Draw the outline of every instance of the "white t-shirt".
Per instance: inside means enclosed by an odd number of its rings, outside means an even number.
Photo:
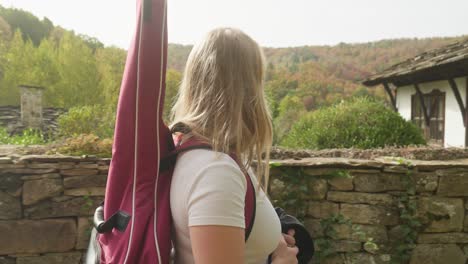
[[[174,226],[174,245],[176,253],[174,264],[189,264],[194,262],[189,232],[189,226],[206,225],[219,225],[245,228],[244,208],[245,204],[245,195],[247,188],[246,178],[236,163],[230,156],[223,153],[219,153],[209,150],[198,149],[188,151],[179,155],[174,171],[171,185],[170,200]],[[277,247],[281,236],[281,226],[273,207],[264,192],[260,190],[257,194],[256,203],[256,214],[253,227],[245,247],[245,263],[252,264],[265,263],[269,254]],[[250,169],[249,173],[255,187],[258,182]]]

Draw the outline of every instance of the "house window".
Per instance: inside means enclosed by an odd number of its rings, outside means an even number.
[[[438,90],[434,90],[431,92],[423,95],[423,99],[426,107],[429,119],[429,126],[426,126],[426,124],[423,110],[421,105],[419,96],[416,94],[412,95],[412,112],[411,119],[417,126],[421,128],[427,140],[431,144],[443,145],[444,141],[445,113],[445,93]]]

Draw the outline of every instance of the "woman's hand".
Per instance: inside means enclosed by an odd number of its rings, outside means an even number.
[[[296,257],[298,253],[298,249],[295,245],[294,232],[294,230],[290,230],[289,229],[288,234],[283,234],[278,245],[278,246],[272,254],[272,264],[297,264],[298,262],[297,257]]]

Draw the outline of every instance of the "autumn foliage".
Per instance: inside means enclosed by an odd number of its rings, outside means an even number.
[[[46,18],[41,20],[30,13],[22,10],[0,7],[0,105],[19,105],[20,98],[18,85],[25,84],[45,87],[44,101],[45,107],[58,107],[70,109],[70,114],[63,118],[61,131],[68,135],[75,135],[93,133],[108,139],[112,133],[114,124],[111,116],[115,115],[126,55],[126,51],[118,47],[106,46],[95,38],[78,34],[55,25]],[[428,38],[426,39],[398,39],[356,44],[340,44],[333,46],[308,46],[289,48],[263,48],[267,61],[265,88],[272,114],[275,132],[275,145],[285,141],[285,137],[302,116],[308,116],[318,109],[336,104],[344,100],[365,96],[379,99],[384,104],[388,105],[384,90],[378,87],[370,89],[361,85],[360,81],[366,77],[391,65],[429,49],[442,46],[455,41],[460,38]],[[168,121],[170,117],[169,111],[176,96],[184,67],[192,46],[175,44],[169,44],[169,51],[164,118]],[[81,120],[91,120],[96,131],[82,131],[86,124]]]

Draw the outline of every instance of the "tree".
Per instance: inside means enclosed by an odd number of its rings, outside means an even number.
[[[281,142],[287,134],[293,125],[300,117],[306,113],[306,110],[302,101],[301,98],[295,95],[289,95],[285,97],[281,101],[278,108],[279,113],[277,118],[275,118],[273,123],[274,129],[274,144]]]
[[[42,40],[48,36],[53,25],[49,19],[40,20],[35,16],[29,12],[23,10],[11,8],[0,8],[0,14],[9,24],[14,31],[19,30],[22,32],[23,40],[26,41],[30,38],[35,46],[38,46]]]
[[[4,44],[9,41],[10,41],[12,37],[12,33],[10,25],[0,16],[0,43]]]
[[[0,97],[0,104],[5,105],[18,105],[20,101],[20,93],[18,87],[21,84],[29,84],[33,77],[33,75],[29,69],[30,69],[32,62],[32,58],[34,55],[34,49],[31,41],[23,42],[22,34],[18,29],[15,33],[7,51],[5,55],[5,61],[3,77],[1,82]]]
[[[3,78],[5,69],[4,68],[6,64],[6,55],[8,48],[8,44],[12,38],[12,34],[11,29],[8,23],[0,16],[0,84],[1,86],[1,81]]]
[[[33,59],[34,59],[32,68],[34,79],[32,84],[44,87],[45,88],[44,95],[44,106],[57,106],[57,86],[60,81],[60,76],[57,61],[57,51],[52,42],[48,39],[44,39],[34,53]]]
[[[166,78],[166,90],[164,106],[164,119],[169,122],[171,109],[175,102],[179,90],[179,86],[181,82],[182,78],[182,74],[179,72],[171,69],[167,71]]]
[[[102,103],[102,90],[99,89],[99,75],[95,58],[92,51],[82,39],[69,32],[65,32],[59,42],[57,61],[60,79],[55,90],[57,93],[57,99],[54,103],[56,106],[68,108],[74,106],[94,105]]]
[[[96,59],[97,67],[99,74],[100,78],[99,83],[99,90],[101,90],[103,95],[103,102],[108,108],[110,110],[115,113],[117,106],[123,73],[125,65],[126,53],[125,51],[119,48],[115,47],[110,47],[106,48],[100,48],[96,50]]]

